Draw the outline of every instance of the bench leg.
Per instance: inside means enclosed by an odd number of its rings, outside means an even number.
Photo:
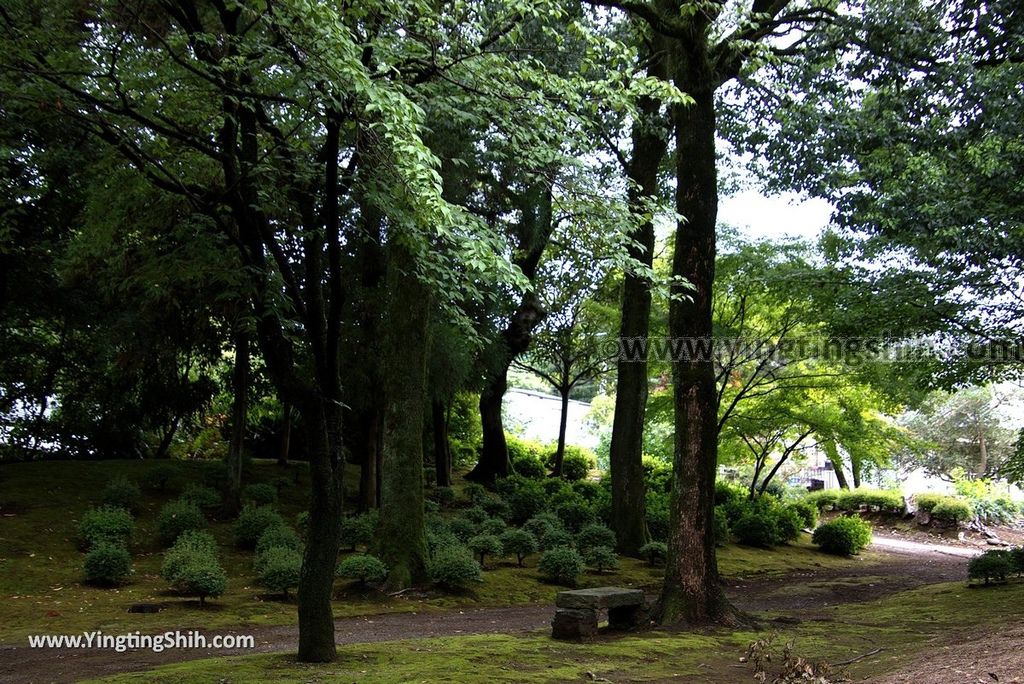
[[[575,640],[592,636],[597,633],[598,620],[596,611],[589,609],[568,609],[558,608],[552,621],[552,638],[563,640]]]
[[[626,630],[637,626],[640,615],[640,605],[632,605],[613,608],[609,608],[608,612],[609,620],[609,628],[615,630]]]

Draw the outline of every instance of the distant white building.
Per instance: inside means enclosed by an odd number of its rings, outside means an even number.
[[[507,430],[524,438],[545,443],[555,442],[558,436],[561,406],[561,399],[556,396],[534,391],[519,389],[511,389],[504,394],[503,413]],[[568,409],[566,443],[594,450],[598,445],[599,437],[592,429],[587,420],[591,407],[589,403],[570,400]]]

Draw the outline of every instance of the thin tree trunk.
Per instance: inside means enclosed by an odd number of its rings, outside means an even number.
[[[309,529],[298,589],[299,646],[298,659],[303,662],[330,662],[336,658],[333,617],[331,603],[333,584],[339,544],[344,468],[341,450],[342,409],[339,401],[326,397],[312,400],[300,410],[301,423],[305,428],[311,478]]]
[[[283,434],[277,461],[278,466],[287,466],[289,462],[292,424],[292,408],[288,403],[283,403]]]
[[[366,512],[378,507],[379,503],[378,468],[380,445],[380,410],[375,406],[363,412],[359,419],[359,424],[357,428],[357,446],[360,450],[361,459],[360,464],[359,503],[358,508],[360,512]]]
[[[388,294],[383,359],[384,384],[387,401],[384,420],[384,460],[380,523],[378,534],[378,553],[389,569],[386,586],[391,591],[407,588],[425,579],[427,554],[424,523],[423,465],[423,438],[424,410],[427,400],[426,386],[431,292],[417,279],[413,258],[401,245],[394,245],[386,278]]]
[[[611,525],[616,534],[617,550],[624,555],[637,556],[640,549],[650,538],[646,523],[644,474],[642,461],[645,414],[648,391],[647,343],[651,305],[650,284],[646,278],[628,270],[624,276],[619,335],[622,347],[618,361],[614,416],[610,446],[611,502]],[[640,115],[632,131],[632,156],[626,173],[634,184],[629,190],[630,209],[637,214],[643,213],[643,199],[658,195],[658,170],[666,152],[667,132],[659,125],[660,102],[645,97],[639,104]],[[631,257],[649,267],[653,264],[655,237],[653,221],[644,221],[633,234],[634,243],[629,248]],[[665,62],[662,49],[655,47],[649,57],[648,76],[665,78]]]
[[[714,520],[714,500],[717,465],[717,421],[716,378],[710,346],[712,337],[712,290],[714,278],[718,194],[715,143],[714,79],[707,72],[706,44],[677,46],[675,84],[694,98],[693,105],[673,107],[677,148],[676,171],[676,210],[684,218],[677,222],[672,274],[692,283],[693,290],[676,289],[679,296],[670,303],[669,332],[675,343],[692,341],[694,351],[673,360],[673,397],[675,420],[675,444],[667,563],[663,588],[654,614],[658,623],[735,623],[736,616],[723,591],[719,577],[715,547]]]
[[[561,403],[558,437],[552,476],[562,476],[565,449],[569,400],[569,389],[565,388],[559,388]]]
[[[987,443],[983,432],[979,431],[979,449],[980,459],[979,466],[977,470],[977,476],[982,477],[986,474],[988,467],[988,452]]]
[[[833,466],[833,470],[836,476],[837,482],[841,489],[849,489],[849,485],[844,472],[842,459],[834,439],[827,439],[822,442],[822,447],[827,457]]]
[[[231,430],[227,461],[229,477],[225,503],[226,510],[232,514],[237,514],[241,507],[241,488],[244,440],[250,379],[250,341],[248,332],[241,327],[235,334],[235,356],[232,374],[233,403],[232,407]]]
[[[451,486],[451,467],[452,459],[448,433],[447,407],[443,401],[435,400],[432,404],[432,420],[434,452],[434,462],[436,474],[435,482],[438,487],[446,487]]]

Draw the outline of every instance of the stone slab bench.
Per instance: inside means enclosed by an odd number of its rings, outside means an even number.
[[[552,625],[552,638],[564,640],[573,640],[596,635],[598,625],[598,611],[607,609],[610,629],[619,630],[629,629],[637,625],[644,602],[644,594],[642,590],[616,587],[600,587],[559,592],[556,598],[556,610]]]

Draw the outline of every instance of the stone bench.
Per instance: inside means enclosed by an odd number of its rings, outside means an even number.
[[[610,629],[619,630],[629,629],[637,625],[644,602],[643,590],[614,587],[600,587],[587,589],[558,592],[556,599],[556,610],[552,625],[552,637],[556,639],[571,640],[592,636],[597,633],[598,619],[598,611],[607,609]]]

